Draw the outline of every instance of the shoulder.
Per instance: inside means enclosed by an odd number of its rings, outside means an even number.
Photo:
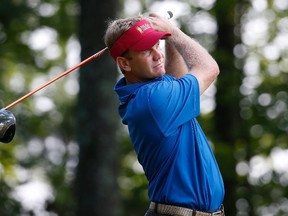
[[[186,80],[188,81],[189,79],[189,81],[198,82],[197,78],[194,75],[190,74],[186,74],[180,78],[176,78],[170,75],[165,74],[163,77],[163,81],[171,81],[180,82]]]
[[[149,89],[150,93],[157,93],[175,91],[182,91],[185,89],[199,89],[199,84],[197,79],[194,75],[190,74],[187,74],[180,78],[178,78],[178,79],[170,75],[164,75],[162,78],[157,81],[159,82],[153,82],[153,84],[151,85],[149,85]]]

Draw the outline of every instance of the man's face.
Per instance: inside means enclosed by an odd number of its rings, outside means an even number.
[[[126,58],[128,59],[129,65],[130,70],[125,73],[126,78],[130,83],[141,82],[147,81],[155,78],[163,76],[165,73],[165,62],[164,53],[161,48],[160,45],[160,41],[158,41],[152,48],[144,51],[134,51],[130,50]]]

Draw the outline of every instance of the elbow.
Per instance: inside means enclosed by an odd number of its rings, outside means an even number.
[[[214,61],[213,72],[214,75],[215,73],[215,80],[217,77],[220,73],[220,69],[216,61]]]
[[[211,68],[210,69],[211,73],[210,71],[212,78],[213,76],[213,80],[215,80],[218,76],[220,74],[220,70],[218,65],[216,61],[214,61],[212,65],[211,63]]]

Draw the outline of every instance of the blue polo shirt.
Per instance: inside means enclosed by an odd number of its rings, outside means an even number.
[[[213,153],[209,144],[201,128],[196,119],[200,112],[200,100],[199,85],[197,80],[192,74],[188,74],[179,79],[167,75],[150,81],[126,85],[124,78],[120,79],[115,86],[120,102],[119,111],[123,124],[128,125],[129,134],[140,163],[142,165],[149,183],[148,191],[150,200],[158,203],[174,205],[205,211],[214,211],[219,209],[224,197],[224,189],[222,177]]]

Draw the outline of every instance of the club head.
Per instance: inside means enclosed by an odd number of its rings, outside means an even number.
[[[0,112],[0,142],[7,143],[11,142],[14,137],[16,129],[16,119],[13,114],[13,113],[7,110],[3,109],[1,109]]]

